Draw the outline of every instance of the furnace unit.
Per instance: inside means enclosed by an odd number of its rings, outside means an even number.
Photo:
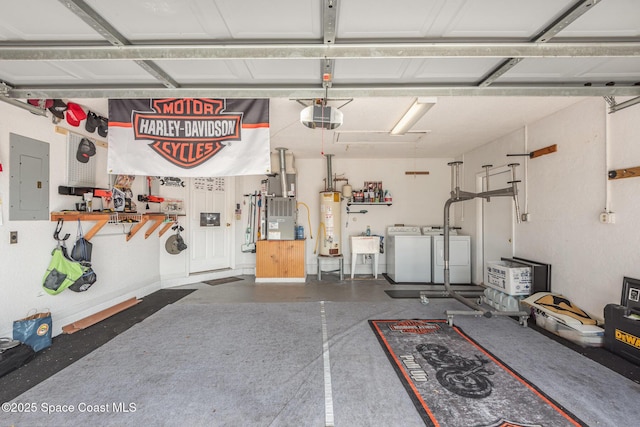
[[[294,198],[282,197],[267,197],[266,202],[267,240],[295,240],[296,211],[296,202]]]

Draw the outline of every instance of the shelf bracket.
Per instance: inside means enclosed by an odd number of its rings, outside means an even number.
[[[159,233],[159,237],[160,237],[174,225],[174,222],[166,222],[164,226],[160,231]]]
[[[84,233],[84,238],[88,241],[106,225],[110,218],[110,214],[94,213],[84,213],[73,211],[67,212],[51,212],[51,221],[57,221],[60,219],[68,221],[74,221],[78,220],[83,221],[94,221],[95,223],[90,230]]]
[[[129,241],[144,225],[149,220],[149,216],[145,215],[143,215],[141,219],[136,225],[132,227],[131,231],[127,234],[126,240]]]

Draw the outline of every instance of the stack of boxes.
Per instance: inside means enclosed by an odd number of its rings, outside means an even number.
[[[532,285],[532,268],[521,264],[504,260],[502,261],[496,261],[487,263],[487,282],[484,284],[489,287],[485,290],[482,299],[484,303],[500,311],[520,311],[519,302],[531,293]]]

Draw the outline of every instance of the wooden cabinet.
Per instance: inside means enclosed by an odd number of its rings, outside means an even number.
[[[288,281],[304,282],[306,278],[305,253],[305,240],[261,240],[256,243],[256,282],[265,282]]]

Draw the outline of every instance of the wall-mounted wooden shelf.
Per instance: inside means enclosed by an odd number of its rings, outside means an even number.
[[[107,224],[132,224],[132,228],[127,235],[126,240],[129,241],[147,222],[152,221],[152,224],[145,234],[145,239],[149,237],[158,227],[164,223],[164,227],[159,232],[160,237],[177,221],[177,215],[158,213],[147,213],[143,214],[135,213],[124,213],[65,211],[61,212],[51,212],[51,221],[57,221],[60,219],[67,221],[90,221],[95,223],[89,231],[84,233],[85,239],[89,240],[103,228]]]
[[[349,206],[353,206],[372,205],[382,205],[391,206],[392,204],[392,202],[348,202],[347,205]]]

